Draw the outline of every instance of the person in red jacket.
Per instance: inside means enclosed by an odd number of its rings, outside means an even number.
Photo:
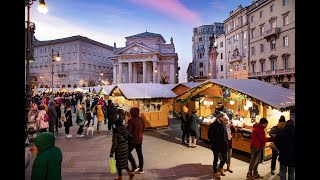
[[[131,117],[128,121],[128,124],[127,129],[129,133],[129,136],[133,136],[129,138],[129,156],[128,158],[132,166],[132,171],[139,174],[143,174],[144,173],[143,169],[144,159],[143,161],[142,146],[143,137],[145,126],[144,120],[143,118],[139,116],[139,108],[135,107],[131,107],[130,112]],[[137,155],[139,160],[139,164],[138,169],[135,160],[130,152],[134,149],[136,149]]]
[[[247,173],[247,180],[263,178],[263,176],[259,175],[258,171],[258,167],[263,149],[264,149],[265,145],[266,142],[270,142],[274,140],[272,137],[268,138],[267,139],[265,133],[264,129],[267,127],[268,123],[268,120],[265,118],[261,118],[259,122],[260,123],[255,123],[253,126],[253,130],[251,134],[251,157],[250,162],[249,169]]]

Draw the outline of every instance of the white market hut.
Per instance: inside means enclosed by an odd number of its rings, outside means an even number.
[[[170,104],[172,103],[172,99],[176,96],[169,88],[162,84],[158,83],[130,83],[126,84],[118,84],[114,86],[109,95],[115,104],[118,104],[119,107],[129,113],[131,107],[138,107],[140,110],[140,115],[145,121],[145,128],[167,127],[169,123],[169,118]]]

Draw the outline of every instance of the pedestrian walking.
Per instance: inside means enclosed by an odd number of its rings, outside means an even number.
[[[188,121],[189,118],[188,109],[185,105],[184,107],[183,105],[181,114],[180,119],[181,117],[181,122],[182,138],[182,144],[188,144],[191,142],[189,141],[190,135],[190,123]],[[185,137],[187,138],[187,142],[185,141]]]
[[[83,137],[84,135],[82,134],[83,130],[84,122],[85,122],[84,115],[82,111],[82,105],[78,104],[77,105],[76,114],[77,118],[76,122],[79,126],[79,128],[77,132],[77,137]]]
[[[131,164],[132,168],[132,169],[135,173],[142,174],[144,173],[143,169],[144,159],[143,160],[142,145],[143,137],[145,125],[143,118],[139,116],[139,108],[135,107],[130,108],[130,113],[131,117],[128,121],[128,123],[127,128],[129,133],[133,136],[129,141],[129,160]],[[139,163],[138,169],[135,160],[132,155],[131,153],[133,149],[135,149],[138,157]]]

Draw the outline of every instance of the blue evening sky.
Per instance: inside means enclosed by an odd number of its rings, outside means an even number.
[[[253,0],[45,0],[48,10],[47,14],[40,14],[36,9],[39,1],[35,1],[31,7],[30,18],[36,25],[35,35],[38,40],[52,40],[77,35],[81,35],[105,44],[112,46],[115,41],[118,47],[125,47],[125,37],[141,33],[146,31],[161,34],[168,44],[172,36],[179,59],[179,65],[181,68],[179,78],[180,82],[186,81],[186,72],[188,65],[192,60],[192,36],[193,28],[203,25],[212,24],[215,22],[223,22],[228,16],[231,10],[235,10],[240,4],[244,7],[250,5]]]

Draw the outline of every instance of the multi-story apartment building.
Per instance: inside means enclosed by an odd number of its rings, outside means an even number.
[[[68,87],[76,85],[78,87],[83,86],[87,86],[90,79],[95,81],[95,85],[102,85],[110,83],[111,84],[113,79],[112,74],[113,62],[107,58],[113,55],[113,47],[93,40],[86,37],[80,36],[79,35],[70,37],[46,41],[36,41],[34,50],[35,62],[30,65],[30,76],[32,76],[34,80],[34,84],[40,86],[42,85],[51,87],[52,83],[52,71],[53,73],[53,87],[61,87],[63,86]],[[59,53],[60,61],[53,61]]]
[[[246,12],[247,14],[248,7],[243,8],[241,4],[236,10],[230,12],[229,17],[224,21],[225,25],[225,36],[226,42],[225,49],[225,53],[227,61],[227,78],[240,79],[247,79],[248,73],[248,50],[249,46],[248,41],[248,22]]]
[[[215,37],[220,35],[220,34],[224,33],[224,24],[222,23],[215,22],[214,24],[210,25],[204,25],[197,27],[193,29],[192,46],[192,58],[193,56],[192,65],[192,78],[190,78],[194,81],[203,81],[210,78],[209,73],[210,73],[209,68],[210,68],[209,59],[209,52],[210,38],[214,35]]]
[[[249,8],[247,14],[248,16],[250,32],[250,70],[248,78],[253,78],[292,89],[295,89],[295,0],[260,0],[252,3]]]
[[[179,71],[180,69],[178,65],[178,55],[175,51],[175,47],[173,42],[173,38],[170,39],[170,44],[166,44],[166,42],[162,35],[154,33],[148,32],[142,33],[126,37],[126,46],[118,48],[114,44],[114,54],[112,57],[108,58],[114,62],[113,67],[113,84],[122,83],[157,83],[161,82],[161,78],[164,78],[164,80],[171,84],[175,84],[178,83]]]
[[[225,33],[221,34],[217,37],[216,36],[215,44],[216,42],[215,46],[217,47],[218,56],[216,60],[216,78],[219,79],[226,79],[227,75],[227,66],[225,48],[225,44],[226,40],[225,39]]]

